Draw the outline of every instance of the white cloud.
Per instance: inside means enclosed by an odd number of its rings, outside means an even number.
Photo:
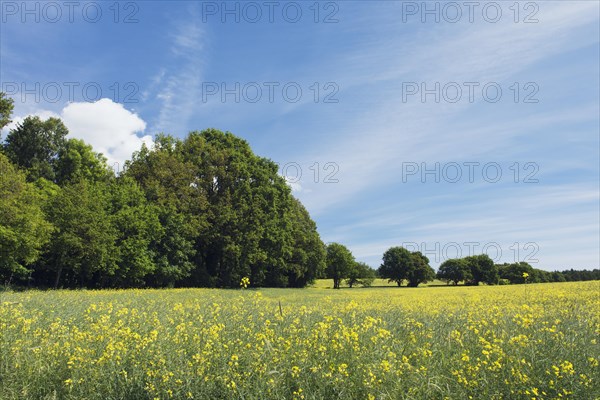
[[[137,133],[146,130],[146,123],[136,114],[124,108],[122,104],[117,103],[105,98],[93,103],[80,102],[70,103],[62,110],[61,117],[70,132],[70,136],[82,139],[93,146],[95,151],[103,153],[108,159],[110,164],[118,163],[121,169],[125,160],[130,158],[133,152],[139,150],[143,142],[152,145],[152,137],[148,135],[140,137]]]
[[[296,182],[291,182],[286,179],[286,182],[293,192],[300,192],[302,191],[302,187],[300,183]]]
[[[125,109],[123,105],[104,98],[92,103],[84,102],[77,102],[69,103],[59,114],[46,110],[36,110],[23,116],[15,116],[12,123],[3,130],[3,137],[27,116],[32,115],[38,116],[43,120],[53,117],[62,119],[69,131],[69,137],[81,139],[92,146],[96,152],[100,152],[108,159],[109,165],[116,165],[121,170],[126,159],[130,159],[133,152],[139,150],[144,142],[150,147],[154,141],[150,135],[139,136],[138,133],[143,133],[146,128],[146,123],[135,113]]]
[[[12,122],[2,129],[2,136],[5,137],[11,130],[16,128],[18,124],[22,123],[24,121],[25,117],[20,116],[12,117]],[[52,117],[57,118],[61,116],[51,111],[45,110],[39,110],[27,115],[30,116],[37,116],[41,118],[39,119],[45,120]]]

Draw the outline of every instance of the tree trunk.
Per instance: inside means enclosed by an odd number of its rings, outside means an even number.
[[[56,288],[57,290],[60,279],[63,267],[62,266],[62,262],[61,264],[58,268],[55,282],[54,287],[55,290]]]
[[[64,261],[64,253],[61,252],[56,262],[57,269],[57,273],[54,285],[54,289],[57,289],[59,284],[64,264],[63,259]]]

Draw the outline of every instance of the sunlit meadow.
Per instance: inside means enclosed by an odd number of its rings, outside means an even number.
[[[333,290],[321,286],[305,289],[250,289],[228,290],[194,289],[157,290],[10,292],[0,293],[0,399],[215,399],[219,398],[352,399],[552,399],[557,398],[600,399],[599,366],[600,282],[590,282],[470,287],[426,287],[413,289],[389,287]]]

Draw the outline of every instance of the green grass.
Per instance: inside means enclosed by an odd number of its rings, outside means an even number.
[[[333,279],[317,279],[309,288],[327,289],[331,289],[333,286]],[[394,282],[390,282],[386,279],[377,278],[373,282],[371,286],[372,288],[383,287],[397,287],[397,284]],[[447,282],[443,281],[437,279],[432,281],[425,284],[420,284],[419,287],[443,286],[447,286]],[[346,288],[349,289],[347,285],[343,281],[342,289]],[[351,289],[357,288],[361,288],[361,285],[356,285]]]

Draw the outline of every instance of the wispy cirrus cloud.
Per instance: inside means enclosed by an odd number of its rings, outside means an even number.
[[[418,199],[425,206],[414,206],[415,199],[402,199],[393,207],[365,210],[364,214],[355,216],[360,222],[352,221],[347,224],[342,224],[324,234],[332,240],[348,244],[357,256],[374,266],[379,265],[383,253],[387,248],[404,244],[417,245],[419,249],[430,252],[429,257],[433,266],[437,267],[457,244],[466,256],[471,242],[477,253],[487,245],[490,255],[496,257],[495,250],[500,247],[502,254],[498,256],[497,262],[510,262],[526,260],[529,254],[535,267],[544,269],[597,266],[600,262],[597,250],[598,222],[590,217],[596,212],[600,201],[600,192],[582,183],[573,185],[537,186],[530,187],[527,194],[515,187],[505,187],[501,197],[486,197],[474,195],[477,191],[463,187],[464,191],[456,191],[452,197],[446,195],[443,205],[426,195]],[[428,209],[434,201],[435,210]],[[522,259],[516,260],[517,254]]]
[[[410,160],[447,160],[449,154],[465,159],[501,152],[505,153],[515,137],[530,137],[531,129],[537,129],[543,120],[569,120],[580,108],[571,109],[568,104],[562,104],[558,114],[553,107],[537,108],[535,117],[525,114],[518,121],[489,116],[489,108],[481,110],[482,100],[470,104],[465,98],[458,104],[413,101],[404,103],[401,96],[402,82],[501,82],[506,92],[511,79],[542,60],[587,45],[598,43],[597,37],[587,35],[589,28],[597,19],[598,5],[587,2],[564,3],[552,2],[541,7],[538,24],[521,25],[506,21],[506,23],[437,27],[420,38],[405,38],[415,40],[411,49],[395,55],[393,49],[402,34],[396,17],[377,16],[381,31],[378,37],[388,37],[383,43],[369,48],[358,46],[358,52],[339,57],[341,65],[350,60],[361,67],[351,67],[352,74],[338,80],[344,90],[362,85],[372,85],[373,77],[385,76],[384,85],[371,87],[370,94],[377,91],[380,101],[356,116],[347,115],[347,124],[322,139],[323,146],[308,149],[305,159],[332,159],[340,163],[344,183],[313,191],[306,200],[314,212],[324,211],[357,192],[394,179],[389,172],[399,171],[399,162]],[[587,105],[587,119],[596,114],[588,113],[596,104]],[[381,62],[384,53],[387,62]],[[497,111],[502,107],[492,105]],[[539,76],[537,71],[531,80]]]
[[[201,96],[201,87],[203,71],[206,60],[207,35],[204,28],[201,24],[195,8],[190,5],[190,12],[186,19],[172,22],[175,30],[170,36],[171,40],[170,54],[165,55],[168,66],[162,66],[151,86],[156,91],[154,95],[160,104],[160,109],[156,118],[151,124],[151,131],[156,133],[161,132],[171,133],[179,135],[185,134],[190,119],[199,103],[198,100]]]
[[[349,28],[360,34],[366,25],[378,32],[361,36],[354,52],[350,50],[337,55],[341,99],[365,97],[364,107],[353,109],[343,104],[327,116],[334,120],[339,112],[344,115],[337,127],[318,138],[318,146],[304,146],[296,160],[330,160],[340,164],[339,184],[329,185],[307,181],[300,182],[306,190],[298,195],[317,220],[325,240],[346,242],[358,257],[375,265],[387,247],[407,241],[429,242],[483,238],[500,241],[509,247],[512,241],[540,243],[543,249],[540,267],[575,265],[593,267],[599,264],[597,243],[600,239],[598,228],[598,153],[591,150],[598,147],[598,93],[593,91],[595,69],[584,74],[573,72],[586,66],[572,53],[598,51],[598,5],[590,2],[546,2],[540,4],[539,23],[527,25],[507,21],[495,24],[431,25],[416,36],[399,23],[391,3],[382,15],[364,14],[362,23]],[[543,179],[537,187],[468,184],[462,185],[403,184],[401,180],[402,162],[472,161],[537,162]],[[429,82],[429,88],[435,82],[496,82],[504,88],[505,101],[498,104],[487,103],[480,98],[471,103],[464,98],[457,103],[413,100],[405,103],[402,98],[402,83]],[[534,105],[512,102],[510,87],[517,81],[538,83],[541,102]],[[568,81],[556,80],[559,74],[569,77]]]

